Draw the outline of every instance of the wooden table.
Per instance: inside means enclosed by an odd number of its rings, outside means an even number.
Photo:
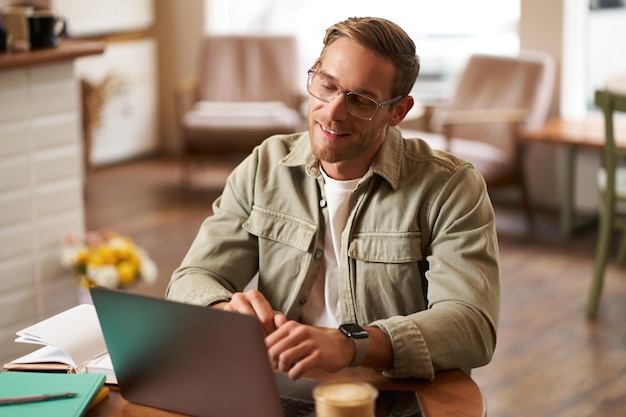
[[[604,119],[599,113],[582,118],[564,118],[558,117],[550,118],[541,128],[529,130],[522,130],[519,135],[520,139],[526,142],[540,142],[554,144],[563,148],[565,153],[565,158],[563,170],[563,198],[560,209],[561,227],[564,233],[568,236],[572,235],[576,228],[582,223],[577,216],[574,208],[575,194],[576,156],[579,149],[588,149],[601,151],[605,142]],[[626,149],[626,119],[615,118],[614,127],[617,146]]]
[[[336,374],[312,373],[306,376],[325,381],[335,379],[352,379],[370,382],[378,388],[392,390],[409,389],[417,392],[426,417],[444,416],[449,417],[486,417],[486,405],[481,391],[472,379],[464,372],[456,370],[437,373],[435,380],[430,382],[416,380],[406,381],[399,381],[386,378],[379,372],[365,368],[348,368]],[[86,417],[112,417],[116,416],[133,417],[167,417],[182,416],[179,414],[127,402],[121,396],[117,388],[112,388],[109,397],[87,412]]]

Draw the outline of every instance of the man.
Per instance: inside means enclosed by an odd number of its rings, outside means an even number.
[[[432,379],[436,370],[455,368],[469,369],[489,363],[495,347],[499,305],[499,259],[493,211],[483,179],[470,164],[451,155],[433,150],[423,141],[403,139],[397,127],[415,102],[409,94],[420,69],[413,41],[396,24],[379,18],[352,18],[328,28],[321,55],[309,71],[309,132],[267,138],[230,176],[222,194],[213,205],[214,214],[206,219],[180,267],[174,273],[166,294],[169,299],[258,316],[265,330],[269,355],[276,368],[295,379],[314,367],[331,373],[349,366],[361,365],[383,370],[391,377]],[[259,289],[243,291],[257,273]]]

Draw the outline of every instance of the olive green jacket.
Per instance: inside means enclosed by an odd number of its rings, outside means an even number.
[[[456,368],[469,369],[488,364],[494,351],[500,304],[499,257],[493,210],[483,178],[470,164],[449,154],[433,150],[422,140],[403,139],[398,128],[389,128],[387,136],[369,170],[359,183],[351,199],[352,208],[342,237],[339,264],[339,296],[342,321],[377,326],[390,336],[394,352],[394,368],[385,372],[395,378],[414,377],[432,379],[436,370]],[[258,289],[264,294],[275,310],[281,311],[290,319],[298,320],[323,260],[327,214],[322,176],[311,150],[308,133],[272,136],[259,146],[230,175],[222,195],[213,204],[213,214],[205,220],[180,267],[174,272],[166,294],[169,299],[201,305],[229,300],[233,292],[242,290],[258,272]]]

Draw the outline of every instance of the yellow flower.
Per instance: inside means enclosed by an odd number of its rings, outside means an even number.
[[[102,260],[102,264],[107,264],[111,265],[116,263],[116,256],[113,250],[105,245],[98,246],[97,253]]]
[[[66,240],[66,245],[61,252],[61,261],[62,265],[72,270],[79,284],[87,287],[93,285],[103,286],[112,288],[129,286],[141,280],[151,283],[155,281],[158,273],[156,266],[144,250],[134,244],[132,240],[128,237],[107,231],[88,232],[81,241],[70,235]]]
[[[102,256],[99,251],[95,250],[93,250],[89,252],[87,261],[87,265],[98,266],[102,266],[106,264]]]
[[[122,261],[117,264],[118,279],[120,284],[123,286],[129,285],[135,282],[138,270],[131,262],[127,261]]]

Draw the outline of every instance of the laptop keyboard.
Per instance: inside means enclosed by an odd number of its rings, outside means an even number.
[[[281,397],[281,401],[284,414],[285,417],[303,417],[311,415],[312,416],[315,410],[315,406],[314,402],[305,400],[286,397]]]

